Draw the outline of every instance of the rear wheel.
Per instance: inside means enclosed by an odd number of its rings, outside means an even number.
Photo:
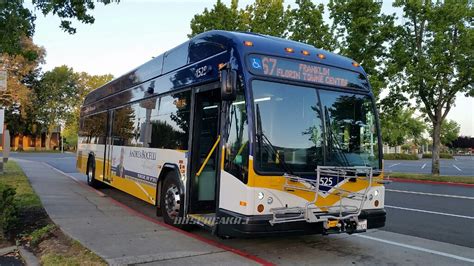
[[[95,180],[95,164],[93,158],[90,158],[88,161],[86,174],[87,180],[88,185],[92,187],[97,188],[98,186],[99,185],[97,180]]]
[[[165,223],[172,225],[176,227],[184,229],[186,226],[184,219],[184,198],[182,189],[178,180],[174,173],[168,173],[165,178],[161,191],[160,200],[160,207],[161,213]]]

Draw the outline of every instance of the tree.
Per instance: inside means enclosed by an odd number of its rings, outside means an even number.
[[[50,149],[50,141],[52,133],[60,126],[66,122],[73,115],[74,107],[79,103],[78,94],[78,77],[76,73],[74,73],[73,69],[63,65],[45,73],[42,77],[39,83],[35,88],[36,98],[35,106],[37,107],[38,115],[38,119],[46,131],[46,149]]]
[[[381,127],[383,142],[387,144],[392,147],[402,145],[406,143],[411,138],[415,144],[420,144],[424,132],[426,128],[422,119],[414,117],[414,109],[403,109],[399,108],[384,111],[380,115]]]
[[[77,77],[77,100],[71,111],[71,115],[67,117],[64,128],[62,132],[62,136],[66,139],[68,145],[75,147],[77,144],[77,136],[79,128],[80,108],[83,102],[86,95],[93,90],[96,89],[105,84],[113,79],[113,75],[109,74],[103,75],[90,75],[84,71],[80,73],[76,73]]]
[[[285,38],[288,34],[289,25],[288,16],[288,12],[284,9],[283,0],[257,0],[252,4],[246,6],[244,10],[241,10],[240,14],[245,30],[251,32]]]
[[[324,22],[323,18],[324,10],[324,5],[320,4],[316,6],[311,0],[296,0],[297,7],[289,11],[289,30],[290,34],[289,38],[293,40],[309,44],[321,49],[324,49],[330,51],[334,50],[335,40],[330,30],[330,26]]]
[[[330,17],[333,21],[333,29],[337,38],[337,43],[336,47],[339,53],[355,60],[363,66],[367,74],[375,96],[378,97],[381,89],[384,88],[387,82],[387,61],[389,58],[389,50],[387,47],[392,40],[395,30],[394,23],[395,15],[386,15],[381,13],[381,4],[376,1],[370,0],[330,0],[328,6],[330,13]]]
[[[35,27],[34,22],[36,17],[32,11],[24,7],[24,1],[16,0],[8,0],[6,1],[0,1],[0,33],[2,37],[0,40],[0,53],[16,54],[21,52],[21,40],[25,37],[30,38],[33,36]],[[94,23],[94,17],[87,12],[94,9],[95,5],[94,1],[80,0],[67,0],[55,1],[33,0],[32,3],[35,9],[40,10],[45,16],[51,13],[61,19],[60,28],[72,35],[76,33],[76,29],[72,25],[71,19],[75,19],[82,23],[90,24]],[[97,0],[102,4],[106,5],[112,2],[119,2],[119,0]]]
[[[458,123],[453,120],[446,120],[442,123],[440,136],[441,144],[447,146],[450,144],[459,137],[460,129],[460,127]]]
[[[7,54],[17,54],[21,52],[22,48],[21,41],[25,38],[29,38],[33,36],[34,32],[34,24],[35,16],[27,8],[23,7],[23,1],[12,0],[14,1],[0,1],[0,35],[2,36],[0,39],[0,54],[6,53]]]
[[[34,133],[34,127],[35,115],[33,103],[35,96],[31,89],[33,85],[40,73],[39,65],[44,62],[44,57],[45,53],[44,48],[36,46],[30,38],[23,37],[21,45],[23,49],[22,53],[11,55],[6,53],[0,54],[0,70],[5,70],[8,74],[8,84],[7,91],[0,93],[0,103],[5,109],[5,121],[12,135],[21,135],[29,133]]]
[[[200,33],[205,32],[211,30],[229,30],[234,31],[239,30],[243,30],[243,26],[238,24],[240,20],[238,12],[238,0],[232,0],[230,8],[225,5],[221,0],[217,0],[216,4],[213,7],[210,11],[206,8],[204,10],[201,14],[196,14],[191,21],[191,27],[192,33],[188,35],[189,39]]]
[[[283,4],[283,0],[258,0],[252,4],[247,6],[243,9],[238,9],[238,0],[232,0],[230,8],[228,7],[220,0],[218,0],[211,10],[206,9],[200,14],[196,14],[191,21],[190,25],[192,32],[188,36],[190,38],[200,33],[211,30],[248,31],[280,37],[287,37],[288,29],[288,17]]]
[[[400,34],[393,47],[394,62],[398,71],[398,79],[394,83],[394,88],[406,93],[416,100],[418,104],[422,105],[421,111],[427,116],[432,124],[432,138],[433,142],[432,151],[432,174],[439,175],[439,156],[441,141],[441,127],[455,100],[457,93],[464,93],[468,96],[474,96],[473,77],[472,70],[474,66],[474,48],[473,7],[466,1],[439,1],[435,3],[431,1],[420,1],[396,0],[394,6],[403,8],[404,23],[400,28]]]

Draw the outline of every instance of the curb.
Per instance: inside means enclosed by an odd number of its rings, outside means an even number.
[[[421,180],[414,179],[394,178],[390,178],[387,180],[404,183],[417,183],[426,184],[445,185],[455,186],[466,187],[474,187],[474,184],[461,183],[447,182],[441,181]]]
[[[13,252],[17,250],[17,247],[15,246],[9,246],[11,247],[7,247],[0,249],[0,256],[4,256],[5,255]]]
[[[40,263],[37,257],[32,253],[21,246],[18,246],[18,250],[20,254],[20,255],[25,262],[26,265],[29,266],[39,266],[40,264]]]

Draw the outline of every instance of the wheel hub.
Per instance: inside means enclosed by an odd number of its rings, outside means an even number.
[[[179,190],[177,186],[173,184],[167,190],[165,196],[165,205],[166,211],[169,217],[173,219],[177,217],[179,215],[180,205],[180,195]]]

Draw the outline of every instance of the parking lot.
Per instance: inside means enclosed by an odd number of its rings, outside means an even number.
[[[440,159],[440,175],[459,176],[474,176],[474,156],[455,156],[455,159]],[[390,172],[411,173],[427,174],[431,173],[432,159],[421,159],[419,160],[385,160],[385,170]]]

